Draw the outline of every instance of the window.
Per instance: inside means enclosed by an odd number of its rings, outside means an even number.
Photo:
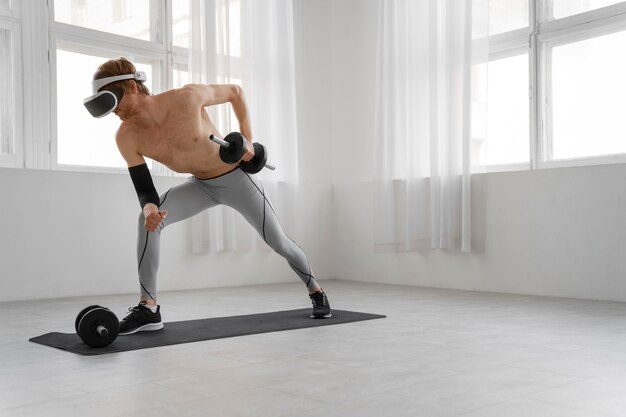
[[[97,0],[49,0],[48,13],[53,17],[49,27],[51,51],[50,62],[52,98],[50,155],[52,168],[106,171],[122,169],[126,163],[119,154],[113,138],[121,120],[114,116],[97,119],[92,118],[83,107],[83,99],[91,94],[91,77],[100,64],[111,58],[124,56],[131,60],[139,70],[147,73],[149,91],[156,93],[193,82],[189,69],[190,17],[190,0],[113,0],[105,2]],[[226,29],[208,33],[217,52],[218,82],[241,83],[241,1],[230,0],[221,3],[211,16],[215,16],[214,25]],[[229,106],[212,110],[218,113],[216,123],[236,121]],[[228,70],[238,79],[226,79],[220,76],[219,67],[228,60]],[[175,175],[158,163],[148,160],[154,171]]]
[[[489,34],[494,35],[519,29],[529,27],[529,0],[489,0]]]
[[[84,69],[96,69],[98,65],[110,58],[103,56],[96,56],[73,52],[57,47],[56,59],[57,121],[57,161],[59,165],[64,165],[104,167],[126,167],[125,162],[117,150],[114,139],[116,131],[120,124],[119,117],[107,117],[96,119],[87,115],[83,117],[66,117],[66,115],[84,115],[83,99],[91,93],[85,93],[92,80],[92,71]],[[152,91],[152,79],[153,73],[151,65],[135,62],[137,69],[146,72],[147,78],[146,86]]]
[[[620,52],[626,48],[626,2],[609,0],[490,0],[490,60],[488,70],[489,91],[487,117],[487,163],[500,169],[510,169],[515,166],[536,168],[610,162],[626,162],[626,123],[620,113],[620,100],[626,93],[626,82],[623,75],[626,70],[626,61]]]
[[[112,0],[108,1],[94,0],[54,0],[54,15],[56,21],[72,25],[145,40],[151,40],[151,30],[150,17],[151,13],[150,0]]]
[[[189,45],[190,25],[189,18],[190,20],[189,0],[172,0],[172,21],[173,43],[176,46],[187,48]]]
[[[624,115],[624,98],[626,94],[626,55],[615,52],[623,50],[626,46],[626,30],[612,34],[552,47],[550,51],[551,61],[551,115],[552,137],[550,155],[553,159],[562,159],[626,153],[626,119]]]
[[[216,45],[218,54],[228,55],[234,57],[241,57],[241,2],[238,0],[228,0],[222,6],[222,10],[216,16],[216,28],[227,28],[227,30],[218,30],[217,43]]]
[[[179,88],[191,82],[189,73],[186,66],[176,66],[173,71],[173,88]]]
[[[22,120],[21,116],[22,112],[21,98],[22,94],[21,69],[21,52],[20,39],[21,27],[18,12],[10,0],[0,0],[0,166],[19,167],[22,163]]]
[[[13,83],[11,82],[13,77],[12,64],[14,60],[11,44],[12,32],[7,29],[0,29],[0,56],[9,58],[0,61],[0,74],[3,74],[0,78],[0,153],[6,155],[11,155],[14,151],[14,146],[13,121],[12,114],[14,110],[13,99]]]
[[[547,6],[551,6],[548,12],[548,19],[558,19],[590,11],[608,6],[617,4],[622,1],[617,0],[552,0]]]
[[[159,2],[147,0],[115,0],[104,2],[97,0],[50,0],[49,12],[54,16],[50,26],[51,68],[52,107],[51,167],[105,171],[120,169],[127,166],[117,148],[114,138],[121,121],[115,116],[94,119],[84,110],[83,99],[91,94],[92,77],[98,66],[109,59],[124,56],[133,62],[139,71],[144,71],[147,76],[146,85],[151,92],[156,93],[188,82],[188,75],[185,71],[189,38],[189,2],[185,0],[175,0]],[[172,174],[167,169],[155,162],[146,160],[155,172]],[[168,22],[163,28],[159,22]]]
[[[529,113],[528,97],[529,79],[528,53],[518,55],[489,61],[488,70],[488,85],[487,140],[487,147],[485,154],[487,164],[492,166],[506,164],[528,164],[530,160]]]

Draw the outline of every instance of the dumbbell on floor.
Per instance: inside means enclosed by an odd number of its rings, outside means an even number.
[[[96,305],[92,305],[82,310],[78,315],[75,321],[75,328],[78,335],[84,343],[92,347],[105,347],[112,343],[118,336],[120,323],[116,315],[107,308]]]
[[[226,163],[236,163],[242,158],[245,152],[245,139],[239,132],[230,132],[223,140],[212,135],[208,138],[221,146],[220,153],[221,160]],[[241,161],[240,166],[243,171],[253,174],[257,173],[265,167],[274,171],[275,167],[271,164],[267,163],[267,152],[265,147],[259,143],[253,143],[254,150],[255,154],[250,161]]]

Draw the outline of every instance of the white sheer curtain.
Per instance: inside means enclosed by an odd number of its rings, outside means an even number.
[[[488,0],[380,0],[378,51],[376,166],[375,175],[375,250],[385,252],[416,251],[435,248],[471,251],[470,177],[477,151],[485,149],[484,137],[486,84],[486,65],[478,65],[487,61],[488,43],[475,41],[486,36],[488,28]]]
[[[288,229],[293,222],[288,210],[282,209],[294,194],[298,182],[295,83],[294,35],[292,2],[283,0],[190,0],[190,70],[192,82],[213,84],[232,83],[242,85],[250,113],[253,139],[264,144],[268,150],[268,160],[277,166],[277,170],[269,173],[264,169],[259,175],[284,227]],[[263,248],[268,248],[258,235],[237,212],[227,207],[219,206],[192,218],[192,249],[194,253]],[[207,108],[212,119],[222,135],[237,129],[238,125],[229,104]]]

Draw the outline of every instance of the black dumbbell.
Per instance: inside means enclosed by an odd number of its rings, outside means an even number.
[[[250,161],[242,161],[240,166],[243,171],[251,174],[255,174],[262,170],[265,166],[269,169],[273,170],[276,168],[272,165],[267,163],[267,154],[265,146],[259,143],[253,143],[254,153],[255,153],[253,157]]]
[[[84,343],[92,347],[105,347],[112,343],[117,337],[119,333],[119,321],[115,314],[108,309],[97,305],[92,305],[82,310],[78,315],[75,322],[75,328],[78,335]]]
[[[222,161],[229,164],[238,162],[243,156],[245,152],[245,139],[239,132],[232,132],[222,139],[217,138],[213,135],[210,135],[209,139],[221,146],[219,154]]]
[[[245,151],[245,138],[238,132],[231,132],[223,140],[212,135],[208,138],[221,146],[220,153],[221,160],[226,163],[236,163],[242,158]],[[253,143],[255,155],[250,161],[241,161],[240,166],[244,172],[255,174],[262,170],[265,167],[275,171],[275,167],[271,164],[267,163],[267,155],[266,148],[259,143]]]

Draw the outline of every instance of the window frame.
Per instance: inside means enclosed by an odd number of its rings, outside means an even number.
[[[20,10],[15,6],[14,1],[15,0],[9,0],[9,4],[8,8],[6,7],[0,7],[0,18],[3,17],[12,19],[19,20],[20,16]]]
[[[118,46],[114,48],[111,44],[100,44],[92,43],[88,45],[75,41],[73,37],[66,34],[50,34],[50,87],[51,95],[50,118],[50,129],[51,135],[49,144],[50,162],[50,170],[95,172],[104,173],[115,173],[126,172],[126,168],[116,167],[107,167],[84,165],[58,164],[58,131],[57,127],[58,118],[56,102],[57,98],[57,86],[56,82],[57,76],[57,53],[59,49],[71,52],[91,55],[108,56],[117,56],[124,55],[130,57],[133,61],[151,65],[153,69],[153,77],[152,84],[154,90],[162,90],[162,83],[164,67],[160,54],[149,52],[140,48]],[[169,170],[154,160],[151,168],[153,173],[167,175]],[[112,143],[115,138],[111,138]]]
[[[12,110],[13,117],[10,123],[13,132],[12,143],[12,153],[8,154],[0,154],[0,167],[7,168],[18,168],[23,165],[24,153],[24,143],[23,139],[24,135],[23,94],[22,49],[22,27],[19,10],[11,1],[8,8],[0,8],[0,29],[7,30],[10,34],[11,60],[11,75],[13,88],[11,92]]]
[[[524,54],[528,54],[530,69],[532,69],[531,61],[532,57],[529,48],[529,44],[530,28],[523,28],[490,37],[489,52],[489,62],[501,59],[509,58]],[[504,172],[529,170],[532,166],[532,159],[527,162],[492,164],[485,165],[487,172]],[[529,114],[529,124],[531,149],[532,154],[532,127],[535,123],[531,105],[531,110]],[[530,80],[529,83],[529,100],[532,99],[530,91]],[[529,73],[531,78],[533,73]]]
[[[553,141],[551,101],[551,49],[557,46],[618,32],[626,29],[626,1],[613,5],[558,19],[552,19],[550,10],[551,0],[529,0],[529,27],[489,36],[489,61],[528,52],[529,56],[529,104],[530,160],[529,164],[500,164],[487,166],[487,172],[516,171],[522,169],[541,169],[621,163],[626,163],[626,153],[555,160],[552,156],[552,145]]]
[[[551,75],[552,71],[552,49],[559,46],[594,38],[626,30],[626,2],[617,4],[556,20],[548,20],[549,16],[545,5],[543,9],[542,18],[546,20],[540,24],[540,30],[537,34],[537,54],[539,62],[538,69],[540,82],[537,88],[542,99],[538,106],[537,111],[540,115],[542,122],[539,128],[538,136],[541,153],[537,159],[537,168],[557,168],[622,163],[626,163],[626,153],[602,155],[596,155],[584,157],[556,159],[553,158],[553,139]]]
[[[59,164],[57,151],[58,147],[57,114],[57,90],[56,79],[57,75],[56,56],[58,49],[66,50],[71,52],[107,56],[128,56],[142,63],[147,62],[153,66],[153,76],[152,85],[154,90],[162,91],[168,88],[166,78],[172,78],[166,75],[172,71],[167,58],[170,54],[171,44],[167,42],[169,28],[167,26],[167,15],[171,13],[171,0],[150,2],[150,40],[148,41],[55,21],[54,10],[54,0],[49,0],[47,6],[47,22],[49,38],[49,51],[48,55],[50,95],[49,105],[50,123],[50,136],[48,140],[48,146],[49,160],[47,168],[53,170],[106,173],[125,173],[127,169],[116,167],[99,167],[95,166]],[[151,171],[155,175],[174,176],[173,172],[158,162],[153,161]],[[35,147],[44,148],[46,144],[39,142]]]
[[[14,53],[14,82],[17,90],[14,97],[15,115],[15,155],[0,155],[0,167],[90,172],[119,173],[126,171],[121,168],[85,166],[58,164],[56,150],[58,145],[56,104],[56,56],[57,46],[77,53],[94,53],[106,56],[110,54],[127,55],[142,62],[151,60],[154,70],[152,83],[155,90],[171,89],[172,56],[171,27],[166,24],[171,21],[172,0],[150,1],[151,41],[146,41],[54,21],[54,0],[43,2],[18,2],[20,9],[13,0],[9,4],[12,8],[0,8],[0,23],[6,26],[6,22],[16,25],[15,34],[12,38]],[[178,175],[157,162],[153,162],[152,174],[171,176]],[[178,55],[185,57],[189,55],[183,47],[176,47]]]

